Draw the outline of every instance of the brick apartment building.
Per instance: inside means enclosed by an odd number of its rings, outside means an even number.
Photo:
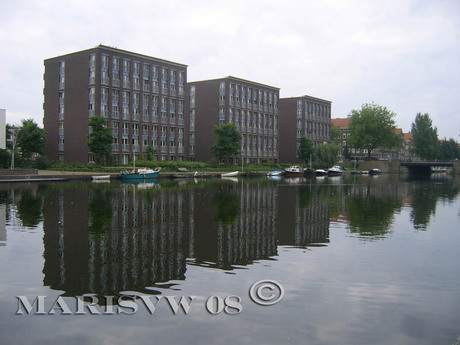
[[[104,116],[113,132],[114,138],[112,149],[112,156],[115,163],[126,164],[134,155],[139,156],[146,152],[148,146],[153,147],[157,160],[187,160],[188,134],[186,95],[187,65],[155,58],[106,46],[101,45],[94,48],[52,58],[45,60],[44,87],[44,128],[47,134],[45,153],[51,159],[78,162],[89,162],[94,159],[87,146],[88,124],[89,117],[96,115]]]
[[[419,160],[411,151],[412,149],[412,133],[403,133],[402,128],[396,128],[395,132],[403,138],[403,147],[390,149],[378,148],[372,151],[372,157],[381,160],[396,160],[396,159],[405,161],[412,160]],[[342,148],[341,153],[343,155],[344,150],[347,146],[348,138],[350,134],[349,127],[351,120],[348,118],[336,118],[331,120],[332,126],[337,127],[341,133],[341,137],[340,144]],[[353,159],[363,159],[367,157],[368,151],[365,149],[356,149],[348,147],[350,157]]]
[[[286,98],[281,98],[279,102],[280,125],[279,126],[279,137],[281,138],[279,146],[280,163],[301,162],[297,157],[298,140],[302,137],[305,136],[313,142],[314,147],[318,147],[319,144],[330,141],[331,119],[331,101],[326,100],[306,95],[305,96]]]
[[[279,162],[278,150],[279,144],[278,125],[279,127],[278,112],[279,88],[278,88],[230,76],[219,79],[192,82],[188,82],[190,125],[190,147],[189,151],[190,159],[207,162],[214,158],[211,148],[215,140],[214,126],[233,122],[242,135],[241,146],[242,156],[235,158],[235,163],[240,163],[243,158],[245,163]]]

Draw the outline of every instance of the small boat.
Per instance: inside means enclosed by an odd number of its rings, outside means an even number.
[[[304,171],[304,175],[310,176],[315,174],[315,170],[314,170],[310,168],[305,168]]]
[[[238,171],[233,171],[235,172],[232,172],[221,174],[221,177],[237,177],[239,173]]]
[[[193,175],[194,178],[208,178],[213,176],[212,174],[202,173],[197,172],[199,171],[195,171]]]
[[[124,180],[138,180],[153,179],[158,178],[161,168],[156,168],[155,170],[146,168],[141,168],[137,169],[133,169],[132,171],[125,171],[121,173],[121,179]]]
[[[447,172],[447,168],[443,167],[431,167],[431,172],[434,173],[445,173]]]
[[[268,176],[272,176],[272,177],[276,176],[280,176],[284,173],[281,171],[270,171],[272,172],[268,172],[267,175]]]
[[[327,172],[323,169],[316,169],[315,171],[315,175],[318,176],[323,176],[327,175]]]
[[[335,176],[341,175],[343,172],[343,168],[340,166],[336,165],[331,168],[328,169],[328,175]]]
[[[290,166],[290,167],[285,169],[285,176],[288,177],[300,177],[304,175],[304,171],[302,167],[298,166]]]
[[[377,168],[376,168],[369,170],[368,174],[371,175],[379,175],[381,174],[381,170]]]
[[[108,180],[110,179],[110,175],[94,175],[90,178],[92,178],[92,180]]]

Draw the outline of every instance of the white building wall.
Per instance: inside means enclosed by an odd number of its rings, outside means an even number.
[[[6,110],[4,109],[0,109],[0,149],[6,149]]]

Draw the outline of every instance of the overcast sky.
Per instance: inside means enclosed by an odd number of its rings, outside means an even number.
[[[418,112],[429,113],[440,137],[460,139],[460,0],[421,1],[403,0],[336,1],[284,0],[132,0],[126,1],[68,0],[0,0],[0,108],[7,109],[7,123],[20,123],[21,119],[32,118],[42,126],[43,59],[90,48],[102,44],[188,65],[188,81],[220,78],[230,75],[281,88],[280,97],[308,95],[332,101],[332,118],[346,117],[352,109],[359,109],[365,103],[375,102],[395,112],[397,126],[408,132]]]

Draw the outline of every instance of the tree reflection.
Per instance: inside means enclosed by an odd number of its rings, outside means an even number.
[[[214,210],[214,218],[218,223],[228,225],[233,225],[238,218],[239,214],[239,201],[237,195],[233,193],[233,191],[227,187],[222,186],[220,190],[212,198]]]
[[[411,202],[412,210],[411,215],[411,220],[416,230],[426,230],[427,227],[431,220],[431,217],[435,215],[437,203],[439,199],[449,202],[452,202],[456,197],[458,193],[458,189],[452,186],[452,184],[440,183],[433,183],[433,181],[413,181],[413,188],[411,192]]]
[[[101,190],[97,189],[93,197],[90,201],[88,206],[89,222],[89,232],[93,234],[103,234],[107,232],[110,228],[112,224],[112,212],[111,199],[109,195],[109,191],[107,189]]]
[[[22,221],[23,226],[30,227],[35,227],[42,221],[42,217],[43,201],[41,197],[33,194],[31,190],[23,190],[21,193],[21,197],[17,205],[17,217]]]
[[[388,232],[393,220],[393,216],[395,211],[401,208],[402,204],[402,201],[388,196],[374,196],[360,195],[349,199],[346,204],[347,214],[350,230],[353,233],[358,233],[362,236],[368,236],[372,237],[385,236]]]

